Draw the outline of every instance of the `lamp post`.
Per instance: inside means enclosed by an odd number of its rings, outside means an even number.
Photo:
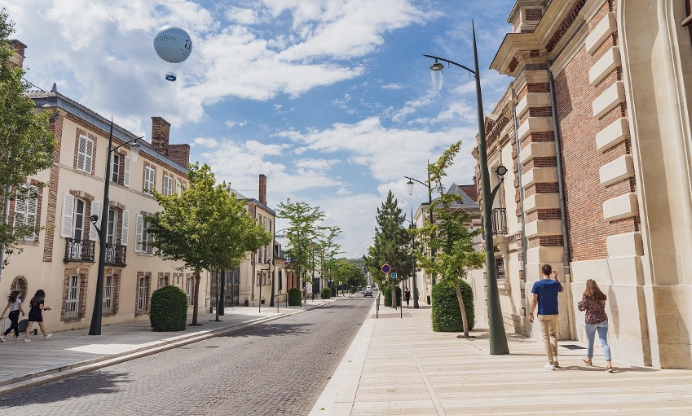
[[[429,214],[429,219],[431,226],[433,223],[433,219],[432,192],[432,187],[430,181],[430,176],[429,163],[428,166],[428,182],[426,183],[410,177],[403,176],[408,179],[407,186],[409,194],[410,196],[413,193],[414,181],[419,183],[424,186],[428,187],[428,192],[429,206],[428,210]],[[414,269],[413,283],[414,297],[414,309],[419,307],[419,295],[417,289],[416,283],[415,268]],[[432,285],[434,286],[436,283],[436,277],[434,273],[431,275]],[[435,252],[434,249],[431,249],[431,256],[434,256]],[[413,225],[413,213],[411,221]]]
[[[419,299],[417,287],[416,267],[415,246],[415,234],[412,234],[412,283],[414,306],[413,304],[414,309],[420,308],[418,301]],[[416,228],[415,226],[412,208],[411,209],[411,215],[410,228],[412,229]]]
[[[492,210],[492,203],[501,182],[491,191],[486,148],[486,135],[484,123],[480,77],[475,31],[475,26],[472,25],[473,38],[474,70],[445,58],[429,55],[422,55],[435,60],[434,64],[430,67],[434,85],[440,90],[444,66],[439,61],[459,67],[471,73],[475,79],[479,133],[478,154],[480,173],[481,177],[483,220],[485,239],[488,313],[490,355],[496,355],[509,354],[509,350],[501,310],[494,258],[494,251],[491,214]]]
[[[90,220],[98,232],[99,242],[99,249],[98,270],[96,286],[95,299],[89,333],[89,335],[101,335],[103,292],[103,285],[105,269],[106,243],[107,237],[109,205],[109,186],[111,179],[111,156],[112,152],[125,145],[132,143],[130,147],[132,155],[132,161],[136,162],[139,152],[139,143],[136,142],[144,137],[143,136],[127,141],[113,148],[113,123],[111,119],[109,136],[105,178],[104,183],[104,194],[102,212],[101,217],[102,223],[100,228],[96,226],[98,219],[98,215],[92,213]]]

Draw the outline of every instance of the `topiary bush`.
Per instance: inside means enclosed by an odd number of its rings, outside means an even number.
[[[324,287],[321,292],[321,295],[322,299],[330,299],[331,297],[331,289],[328,287]]]
[[[288,290],[288,302],[289,306],[301,306],[302,304],[302,294],[300,289],[298,288],[292,288]]]
[[[150,322],[153,331],[160,332],[182,331],[186,328],[186,324],[188,305],[187,297],[184,291],[175,286],[165,286],[154,291],[151,298]]]
[[[463,324],[458,299],[457,301],[456,291],[453,283],[448,281],[443,281],[436,284],[432,289],[432,325],[433,331],[440,332],[463,332]],[[467,316],[469,327],[469,331],[473,329],[475,322],[472,287],[466,282],[461,280],[461,289]]]
[[[391,285],[386,285],[383,290],[382,288],[384,299],[384,306],[388,306],[390,307],[392,306],[391,297]],[[401,306],[402,294],[401,287],[400,289],[397,285],[396,290],[396,292],[397,306]]]

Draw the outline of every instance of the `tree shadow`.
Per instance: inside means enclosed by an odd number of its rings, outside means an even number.
[[[313,324],[297,324],[275,323],[266,323],[262,325],[249,327],[236,331],[216,336],[219,338],[243,338],[258,337],[265,338],[272,337],[293,335],[308,334],[312,332],[308,329]]]
[[[0,396],[0,409],[15,408],[31,404],[48,404],[76,398],[99,394],[120,393],[119,385],[128,383],[133,380],[127,378],[128,373],[116,373],[105,370],[78,375],[16,391]],[[70,387],[66,388],[68,382]]]

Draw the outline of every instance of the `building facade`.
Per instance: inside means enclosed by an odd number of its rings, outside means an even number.
[[[614,356],[642,365],[666,368],[692,368],[692,136],[688,74],[692,73],[692,46],[686,20],[690,14],[688,1],[679,0],[629,1],[619,0],[517,0],[508,17],[514,31],[506,36],[490,67],[514,78],[506,93],[486,120],[488,159],[491,171],[501,163],[511,170],[493,207],[506,209],[507,232],[496,236],[495,258],[505,267],[499,283],[505,327],[510,331],[540,337],[540,329],[527,321],[533,283],[540,278],[540,266],[548,262],[557,271],[566,290],[560,297],[560,338],[585,340],[584,315],[576,309],[588,279],[594,279],[608,296],[609,333]],[[483,272],[473,273],[476,288],[485,286]],[[475,315],[480,319],[488,315],[482,306]]]

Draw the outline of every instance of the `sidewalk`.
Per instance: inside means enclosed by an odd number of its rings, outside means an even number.
[[[252,325],[318,307],[336,300],[307,300],[302,307],[287,307],[283,304],[278,308],[263,305],[260,313],[258,307],[241,307],[227,308],[217,323],[215,314],[201,311],[198,316],[198,326],[193,327],[189,326],[182,332],[152,332],[149,320],[102,326],[102,334],[98,336],[88,336],[89,328],[54,333],[50,340],[44,340],[40,332],[37,336],[32,334],[30,343],[23,342],[23,334],[15,341],[13,333],[9,333],[5,343],[0,344],[0,395],[86,372],[187,344]]]
[[[508,334],[510,355],[490,356],[487,327],[478,324],[472,333],[473,339],[459,339],[456,333],[437,333],[432,331],[429,306],[421,304],[421,309],[404,308],[403,317],[391,308],[381,308],[376,320],[374,307],[312,411],[310,416],[373,415],[466,415],[607,414],[692,415],[692,370],[660,370],[639,366],[617,359],[617,350],[613,350],[616,373],[604,372],[604,362],[600,345],[596,345],[594,361],[597,367],[586,367],[581,359],[585,354],[584,344],[573,341],[560,341],[559,360],[562,367],[552,372],[542,368],[547,361],[542,342]]]

